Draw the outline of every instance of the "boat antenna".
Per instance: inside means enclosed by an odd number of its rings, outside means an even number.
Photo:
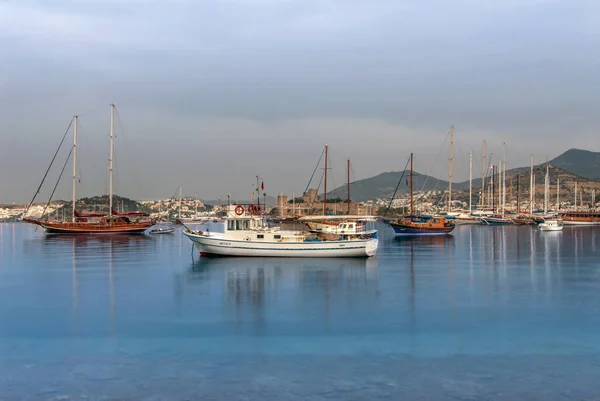
[[[386,216],[389,210],[401,183],[404,176],[407,168],[412,159],[412,153],[411,156],[407,162],[402,172],[402,174],[400,178],[390,201],[383,216],[384,217]]]

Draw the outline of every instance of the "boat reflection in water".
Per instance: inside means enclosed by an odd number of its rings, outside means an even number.
[[[295,316],[293,326],[304,318],[313,323],[322,322],[325,327],[329,327],[332,316],[342,317],[351,311],[358,314],[362,311],[366,314],[378,300],[379,291],[376,259],[355,259],[351,258],[337,259],[307,258],[254,258],[250,259],[222,257],[223,258],[201,258],[193,263],[186,272],[175,276],[175,294],[179,302],[187,302],[191,299],[199,303],[209,294],[221,296],[220,307],[225,307],[223,319],[240,323],[252,323],[252,328],[262,333],[264,329],[288,331],[285,321],[290,320],[289,311],[301,316]],[[315,329],[310,324],[297,329],[303,331]]]
[[[447,234],[446,235],[434,236],[417,236],[395,237],[393,240],[394,242],[399,243],[406,243],[428,245],[437,245],[435,246],[444,245],[448,245],[452,244],[455,239],[453,235]]]

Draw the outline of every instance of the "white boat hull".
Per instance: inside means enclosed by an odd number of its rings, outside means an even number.
[[[223,238],[217,235],[206,236],[183,232],[195,245],[201,255],[239,256],[248,257],[364,257],[375,256],[378,244],[378,238],[337,241],[283,242],[267,242],[247,240],[235,240]]]

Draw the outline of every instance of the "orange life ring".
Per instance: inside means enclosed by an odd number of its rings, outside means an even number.
[[[235,209],[235,211],[236,215],[240,215],[244,214],[244,210],[245,211],[243,206],[242,205],[238,205]]]

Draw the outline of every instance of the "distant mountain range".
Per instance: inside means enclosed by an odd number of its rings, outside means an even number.
[[[596,180],[600,180],[600,152],[594,152],[586,150],[576,149],[571,149],[550,161],[550,165],[557,167],[581,177]]]
[[[559,178],[561,182],[575,181],[582,182],[600,180],[600,153],[577,149],[570,149],[547,163],[551,166],[550,173],[551,183]],[[350,184],[350,193],[352,201],[364,201],[379,198],[388,198],[392,196],[401,177],[404,173],[398,189],[398,194],[406,194],[409,190],[407,183],[409,172],[398,171],[382,173],[376,176],[356,181]],[[446,190],[449,184],[447,180],[442,180],[413,171],[413,189],[417,191]],[[507,180],[513,177],[513,183],[516,187],[517,175],[519,178],[519,184],[524,188],[529,187],[529,181],[530,167],[520,167],[506,171]],[[546,163],[534,166],[536,185],[543,185]],[[328,197],[334,197],[347,198],[347,184],[336,188],[328,193]],[[453,190],[458,192],[468,190],[470,184],[466,181],[453,183]],[[481,178],[473,179],[473,188],[481,188]]]

